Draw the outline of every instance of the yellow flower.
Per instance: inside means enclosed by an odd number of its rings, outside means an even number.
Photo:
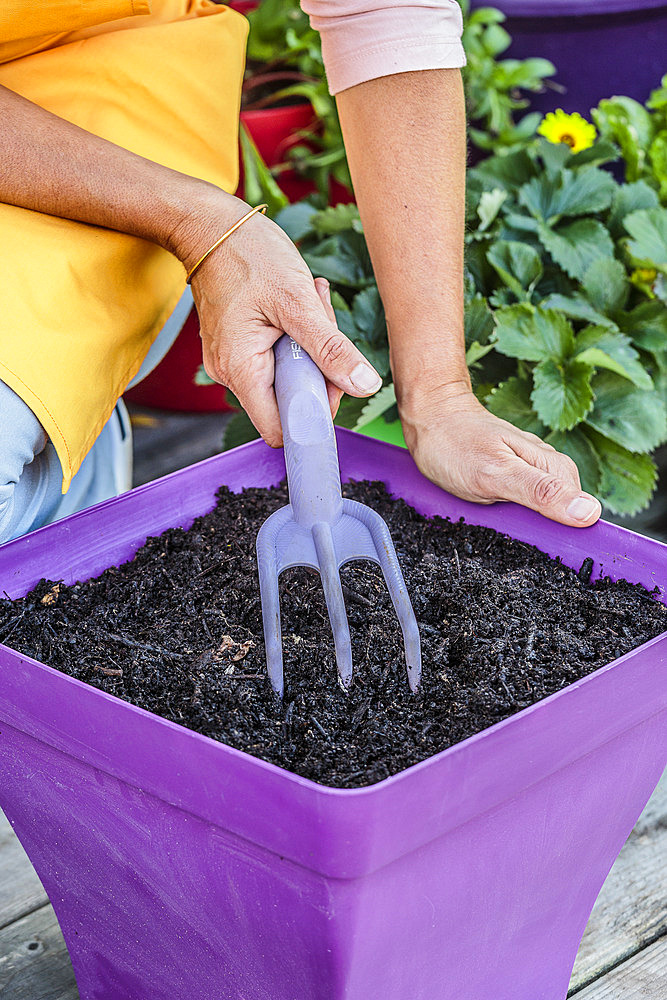
[[[631,279],[635,280],[638,282],[649,284],[653,284],[657,277],[657,273],[656,269],[650,268],[637,268],[632,272]]]
[[[562,109],[558,109],[554,112],[549,112],[544,118],[540,124],[537,131],[549,141],[553,143],[566,143],[575,153],[593,146],[597,133],[594,125],[586,120],[578,113],[567,114]]]

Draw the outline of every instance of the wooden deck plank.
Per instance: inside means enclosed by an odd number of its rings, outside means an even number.
[[[667,935],[605,975],[602,979],[598,980],[576,994],[576,1000],[667,1000]]]
[[[667,776],[666,772],[620,854],[606,881],[592,913],[578,953],[571,982],[571,990],[580,988],[628,956],[635,953],[662,934],[667,934],[667,871],[665,863],[667,856]]]
[[[0,809],[0,929],[17,920],[39,907],[48,903],[48,899],[39,879],[28,859],[9,822]]]
[[[0,931],[0,995],[3,1000],[79,1000],[79,995],[63,937],[51,906],[44,906]]]

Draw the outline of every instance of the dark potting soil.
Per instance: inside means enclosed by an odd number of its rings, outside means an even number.
[[[389,524],[419,623],[424,659],[422,689],[413,696],[407,683],[400,631],[379,569],[369,562],[350,564],[341,571],[353,643],[354,679],[347,695],[338,685],[331,633],[318,575],[306,569],[290,570],[280,578],[286,689],[283,703],[276,701],[266,677],[255,551],[256,532],[269,513],[287,502],[286,488],[250,489],[238,495],[221,488],[217,507],[186,531],[176,527],[148,540],[129,563],[108,569],[96,579],[70,586],[43,580],[25,599],[0,601],[0,641],[86,682],[201,733],[324,784],[348,788],[370,784],[434,754],[575,681],[667,629],[667,609],[640,586],[603,579],[590,584],[591,559],[577,573],[532,547],[486,528],[423,517],[403,501],[390,498],[381,483],[351,483],[343,493],[376,508]]]

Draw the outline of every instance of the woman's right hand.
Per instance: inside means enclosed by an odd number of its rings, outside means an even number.
[[[351,341],[337,327],[326,280],[313,277],[294,244],[274,222],[258,213],[246,222],[202,263],[192,278],[192,290],[200,322],[204,367],[209,376],[232,390],[267,443],[275,448],[282,444],[282,434],[274,388],[274,343],[286,332],[309,353],[325,376],[333,415],[343,392],[361,397],[373,394],[381,386],[381,378]],[[220,236],[250,209],[243,201],[219,192],[219,211],[215,212],[215,198],[210,196],[205,223],[191,217],[171,236],[173,249],[188,271]]]

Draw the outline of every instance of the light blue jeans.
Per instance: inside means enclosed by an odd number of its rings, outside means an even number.
[[[125,491],[131,487],[132,459],[131,427],[126,408],[121,400],[88,453],[65,495],[61,493],[62,469],[54,447],[33,412],[4,382],[0,381],[0,542],[4,542]],[[182,327],[192,306],[192,296],[189,286],[149,351],[137,375],[129,385],[134,385],[146,377],[168,351]]]

